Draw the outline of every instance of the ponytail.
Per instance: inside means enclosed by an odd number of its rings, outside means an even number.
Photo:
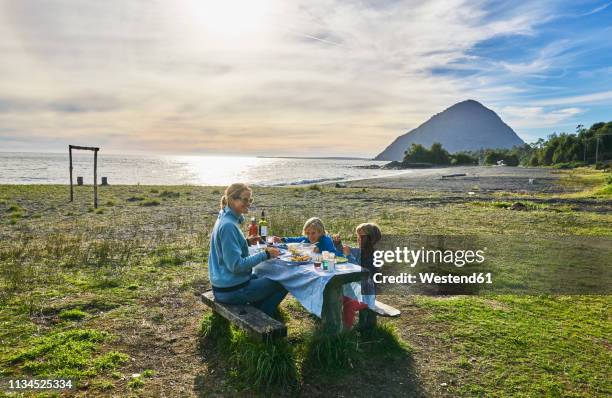
[[[228,202],[226,195],[224,195],[221,197],[220,204],[220,208],[223,209],[227,206]]]
[[[247,185],[243,183],[233,183],[226,188],[224,194],[220,200],[220,208],[223,209],[228,205],[230,198],[235,199],[240,198],[242,192],[247,191],[252,192],[251,188]]]

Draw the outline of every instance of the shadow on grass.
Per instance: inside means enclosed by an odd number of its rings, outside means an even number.
[[[214,373],[197,375],[195,382],[195,391],[198,396],[207,396],[211,394],[226,394],[237,391],[268,395],[289,396],[303,395],[322,396],[348,395],[353,396],[402,396],[421,397],[425,395],[415,371],[411,354],[412,350],[406,343],[402,342],[394,326],[388,323],[383,323],[368,331],[347,331],[335,336],[329,336],[317,331],[305,334],[301,338],[262,342],[254,341],[244,332],[230,325],[221,317],[211,314],[205,316],[202,321],[200,345],[200,354]]]
[[[298,373],[293,348],[287,340],[281,340],[260,342],[253,339],[244,331],[228,324],[226,320],[215,314],[210,314],[203,318],[200,331],[200,353],[207,361],[211,368],[221,370],[227,380],[231,382],[231,386],[239,391],[250,390],[260,393],[266,393],[295,392],[298,385]],[[211,391],[204,375],[198,375],[195,382],[195,388],[198,396],[208,396]]]
[[[380,323],[375,328],[362,332],[352,331],[344,332],[336,336],[326,336],[316,332],[307,343],[302,370],[303,380],[301,394],[312,396],[396,396],[425,397],[426,395],[417,376],[412,356],[412,348],[401,340],[395,327],[390,323]]]

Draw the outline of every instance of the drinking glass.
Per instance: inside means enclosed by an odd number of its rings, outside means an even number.
[[[330,252],[328,255],[328,266],[329,272],[334,272],[335,270],[335,253]]]

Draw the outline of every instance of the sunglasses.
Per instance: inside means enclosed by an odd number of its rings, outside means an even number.
[[[255,201],[254,200],[251,196],[251,198],[239,198],[235,199],[238,200],[242,201],[245,204],[251,204]]]

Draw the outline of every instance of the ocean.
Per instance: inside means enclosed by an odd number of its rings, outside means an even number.
[[[98,155],[98,184],[103,176],[108,178],[109,184],[133,185],[205,185],[224,186],[234,182],[244,182],[249,184],[266,186],[301,185],[326,182],[373,178],[400,174],[406,171],[355,168],[354,166],[381,165],[387,162],[367,160],[336,159],[268,158],[228,156],[176,156],[154,155],[127,155],[105,154],[101,152]],[[69,184],[69,164],[68,153],[34,153],[0,152],[0,184]],[[83,176],[84,184],[93,184],[93,152],[83,151],[73,151],[73,177],[76,184],[76,176]]]

